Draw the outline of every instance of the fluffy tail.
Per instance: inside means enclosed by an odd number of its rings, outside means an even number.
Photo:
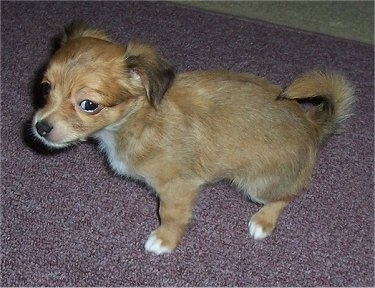
[[[286,99],[295,100],[301,103],[308,103],[314,105],[306,111],[306,117],[316,124],[322,142],[330,135],[337,132],[344,120],[346,120],[351,114],[351,108],[354,101],[353,94],[354,89],[343,76],[337,74],[325,72],[309,72],[297,78],[279,95],[278,99]]]

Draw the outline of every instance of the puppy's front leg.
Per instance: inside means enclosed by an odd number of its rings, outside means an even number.
[[[192,212],[195,202],[199,185],[193,185],[190,183],[182,183],[178,181],[179,183],[174,182],[174,184],[170,183],[157,191],[160,199],[160,205],[159,212],[161,224],[159,228],[153,231],[146,242],[145,249],[158,255],[171,252],[179,243],[190,220]]]

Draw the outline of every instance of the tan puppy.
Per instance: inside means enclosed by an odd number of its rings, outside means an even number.
[[[308,183],[319,148],[324,140],[349,116],[349,109],[353,98],[352,89],[342,76],[320,72],[311,72],[301,76],[283,91],[279,87],[253,75],[214,71],[210,72],[193,72],[175,75],[173,67],[149,46],[133,42],[124,47],[114,43],[101,31],[72,25],[68,27],[60,48],[50,60],[41,85],[41,89],[47,104],[36,113],[33,120],[34,134],[48,146],[56,148],[64,147],[91,137],[96,138],[107,155],[111,167],[119,174],[143,180],[155,190],[160,199],[160,227],[151,233],[145,245],[146,250],[159,254],[170,252],[178,245],[191,218],[191,212],[199,191],[203,184],[225,179],[236,185],[254,200],[265,205],[249,221],[249,233],[257,240],[272,234],[280,214],[290,201],[295,198]],[[314,104],[309,110],[302,109],[299,102],[310,102]]]

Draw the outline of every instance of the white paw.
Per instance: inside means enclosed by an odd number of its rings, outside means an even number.
[[[172,249],[168,247],[160,245],[162,241],[155,236],[152,232],[145,244],[145,250],[156,254],[159,255],[172,252]]]
[[[251,220],[249,223],[249,231],[251,236],[256,240],[261,240],[269,236],[269,233],[265,232],[262,226],[256,223],[255,221]]]

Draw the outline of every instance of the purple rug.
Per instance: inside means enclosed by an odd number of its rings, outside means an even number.
[[[1,2],[1,9],[1,220],[1,286],[374,286],[374,136],[374,50],[373,46],[254,21],[236,18],[179,6],[164,2]],[[145,252],[144,245],[149,233],[158,226],[157,200],[143,184],[119,178],[109,172],[102,156],[92,144],[84,144],[54,155],[37,152],[24,135],[34,111],[33,89],[38,73],[53,49],[53,39],[71,19],[81,19],[90,25],[107,30],[114,40],[125,44],[130,39],[137,39],[156,45],[165,57],[171,60],[179,71],[222,68],[260,75],[284,87],[299,73],[317,68],[341,71],[356,87],[356,103],[353,116],[347,123],[345,132],[332,138],[321,152],[309,188],[286,209],[274,234],[265,241],[256,242],[248,235],[247,222],[260,206],[248,202],[232,187],[225,183],[219,183],[204,190],[194,211],[195,216],[180,246],[173,254],[159,257]]]

